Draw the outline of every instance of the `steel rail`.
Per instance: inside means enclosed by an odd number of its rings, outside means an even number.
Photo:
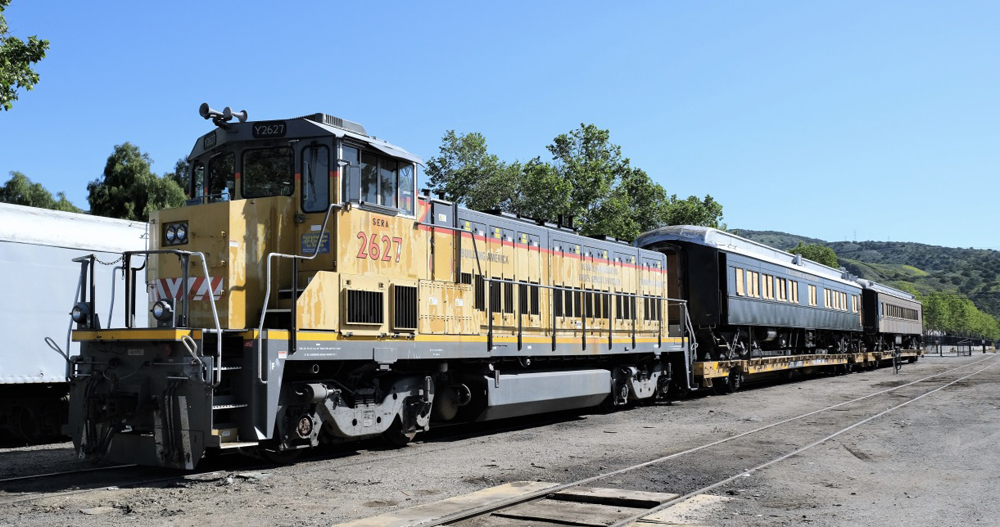
[[[464,520],[523,503],[529,502],[548,495],[661,463],[770,429],[782,425],[907,387],[941,376],[956,370],[976,365],[996,357],[990,357],[972,363],[959,366],[894,387],[885,389],[766,425],[729,437],[623,468],[504,500],[443,516],[430,522],[420,524],[421,527],[432,527]],[[663,509],[669,504],[675,505],[705,491],[701,489],[670,501],[656,508],[647,510],[639,515],[615,524],[613,527],[618,527],[630,524],[638,519]],[[851,428],[869,421],[899,407],[919,399],[993,366],[1000,362],[994,360],[994,363],[900,405],[879,413],[851,426]],[[717,484],[712,489],[740,477],[745,474],[763,467],[755,467]],[[819,444],[847,430],[843,430],[816,443]],[[797,451],[781,458],[786,458],[799,452]],[[772,460],[769,464],[775,463],[780,460]]]
[[[135,467],[135,464],[128,464],[124,465],[117,465],[105,467],[88,468],[84,469],[29,475],[0,479],[0,484],[37,479],[60,476],[70,475],[119,469]]]
[[[609,527],[624,527],[644,517],[684,502],[696,496],[710,491],[778,463],[822,444],[860,426],[919,400],[993,367],[1000,363],[994,360],[992,363],[977,370],[880,412],[859,421],[800,448],[715,483],[687,493],[637,515],[621,520]]]
[[[219,473],[226,473],[230,471],[215,469],[190,472],[168,476],[143,479],[116,484],[101,485],[85,489],[77,489],[48,493],[43,493],[27,496],[23,493],[13,499],[0,501],[0,508],[23,503],[45,499],[62,497],[112,489],[125,489],[159,483],[178,481],[191,480],[191,476]],[[34,477],[44,477],[77,474],[105,470],[139,468],[145,468],[137,465],[117,465],[112,467],[103,467],[58,473],[54,473],[35,476],[28,476],[2,481],[12,481],[18,479],[30,479]],[[251,467],[254,471],[278,466],[273,464],[263,464]]]

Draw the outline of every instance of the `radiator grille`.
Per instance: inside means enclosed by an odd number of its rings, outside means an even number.
[[[360,324],[381,325],[384,321],[384,296],[382,292],[378,291],[370,291],[346,290],[347,296],[347,307],[346,311],[348,324]]]
[[[418,310],[417,287],[397,285],[393,284],[394,300],[394,304],[393,325],[394,329],[411,330],[417,330]]]

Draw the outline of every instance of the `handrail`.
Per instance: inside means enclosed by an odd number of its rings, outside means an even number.
[[[686,373],[685,371],[686,384],[689,391],[694,389],[691,383],[691,375],[690,368],[697,356],[697,351],[698,345],[688,311],[686,301],[679,302],[683,308],[686,328],[688,332],[688,344],[685,348],[685,354],[690,353],[690,357],[686,357],[685,363]]]
[[[116,283],[115,276],[116,271],[121,270],[124,279],[124,266],[116,266],[112,269],[111,290],[111,298],[109,308],[107,323],[110,327],[113,321],[113,314],[115,299],[115,292],[116,288],[115,283]]]
[[[201,252],[184,251],[177,249],[126,251],[122,253],[123,266],[121,268],[125,274],[126,286],[126,298],[125,327],[131,329],[135,312],[135,298],[136,290],[134,278],[130,278],[130,273],[143,269],[146,265],[145,260],[140,268],[132,268],[130,264],[132,255],[142,255],[146,257],[153,254],[173,254],[182,260],[184,288],[182,299],[184,314],[187,315],[189,299],[188,282],[189,260],[191,256],[198,256],[201,261],[202,270],[208,285],[215,332],[217,336],[216,349],[217,362],[215,371],[213,375],[213,387],[218,386],[221,381],[222,331],[215,300],[211,277],[209,273],[205,255]],[[97,258],[93,254],[72,260],[81,264],[81,277],[78,286],[78,299],[89,304],[91,313],[95,313],[93,306],[96,306],[96,284],[94,278],[94,262]],[[90,297],[86,297],[88,274],[89,269]],[[108,325],[112,323],[110,319],[113,312],[113,299],[109,312]],[[184,323],[188,322],[185,315]],[[118,267],[111,272],[115,273]]]
[[[272,275],[272,259],[276,257],[306,261],[313,260],[318,256],[322,242],[323,235],[327,232],[328,221],[333,210],[344,208],[341,204],[334,203],[330,205],[324,217],[323,223],[312,255],[308,256],[288,254],[274,252],[268,254],[266,268],[266,282],[265,296],[257,329],[258,333],[262,333],[264,323],[268,309],[268,305],[272,287],[271,283]],[[260,350],[258,357],[257,380],[263,384],[268,384],[267,380],[263,379],[263,365],[262,356],[263,350]],[[293,290],[297,289],[298,276],[292,276]],[[293,317],[296,306],[296,300],[293,293],[292,305]],[[293,335],[296,330],[293,326],[291,329]]]
[[[469,233],[471,236],[473,244],[473,251],[475,255],[478,269],[481,276],[483,275],[481,265],[479,258],[478,249],[476,245],[475,234],[473,231],[446,225],[439,225],[423,222],[417,222],[418,225],[433,228],[437,228],[454,231],[461,233]],[[459,238],[460,242],[462,238],[460,234]]]
[[[693,335],[693,328],[687,315],[686,300],[672,298],[664,296],[635,293],[604,291],[591,291],[589,292],[605,295],[620,295],[627,298],[637,298],[650,299],[677,303],[684,306],[686,325],[690,335]],[[582,289],[569,286],[550,285],[538,283],[540,284],[531,284],[543,289],[566,291],[574,291],[587,292]],[[515,280],[501,278],[487,277],[483,280],[500,284],[505,283],[519,285],[523,283]],[[639,320],[635,315],[635,310],[629,310],[633,314],[631,319],[634,323]],[[658,321],[659,327],[658,331],[662,330],[663,320]],[[553,333],[558,329],[553,325],[552,329]],[[584,314],[581,319],[587,318]],[[652,320],[647,318],[646,321]]]
[[[184,308],[183,312],[187,315],[190,292],[187,278],[190,256],[196,256],[200,257],[202,270],[209,290],[210,304],[215,328],[203,331],[213,331],[217,335],[215,372],[213,373],[212,386],[217,387],[221,381],[222,347],[222,331],[217,309],[211,277],[208,270],[207,259],[202,252],[190,251],[175,249],[161,249],[156,250],[126,251],[123,255],[128,271],[137,270],[141,268],[132,269],[129,262],[132,255],[173,254],[177,256],[187,263],[184,268],[183,300]],[[136,289],[126,272],[126,293],[132,301],[132,310],[125,313],[127,327],[131,327],[129,317],[134,315],[134,298]],[[190,324],[185,318],[184,323]]]
[[[188,335],[183,335],[181,338],[181,344],[185,347],[192,358],[198,364],[202,371],[204,371],[204,363],[197,355],[197,345],[193,338]],[[218,362],[221,366],[221,355]],[[218,340],[221,342],[221,335]]]
[[[474,231],[446,225],[439,225],[418,221],[417,224],[423,226],[433,228],[438,228],[459,232],[457,248],[459,252],[457,259],[459,266],[459,273],[455,277],[456,283],[461,282],[461,246],[464,233],[468,232],[471,236],[473,247],[473,251],[480,277],[486,280],[491,280],[488,290],[484,291],[486,298],[488,324],[487,339],[487,351],[491,352],[493,348],[492,338],[493,336],[492,287],[492,279],[488,279],[483,275],[478,248],[476,242],[476,235]]]

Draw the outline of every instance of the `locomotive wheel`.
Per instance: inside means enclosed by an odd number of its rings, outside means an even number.
[[[410,432],[403,432],[400,418],[397,416],[390,427],[381,435],[382,440],[389,446],[393,448],[400,448],[405,446],[416,436],[416,431]]]
[[[727,376],[726,378],[716,378],[712,379],[713,384],[711,388],[713,394],[718,395],[726,395],[730,392],[728,388],[729,380]]]
[[[742,386],[744,380],[744,376],[741,372],[736,370],[732,370],[727,380],[728,381],[726,384],[727,393],[733,393],[739,390]]]
[[[731,370],[729,376],[724,378],[717,378],[713,379],[713,383],[712,390],[715,395],[725,395],[733,393],[740,389],[743,383],[744,379],[743,373],[736,370]]]
[[[616,406],[624,406],[628,404],[628,399],[630,390],[627,383],[623,382],[616,388],[615,403]]]

